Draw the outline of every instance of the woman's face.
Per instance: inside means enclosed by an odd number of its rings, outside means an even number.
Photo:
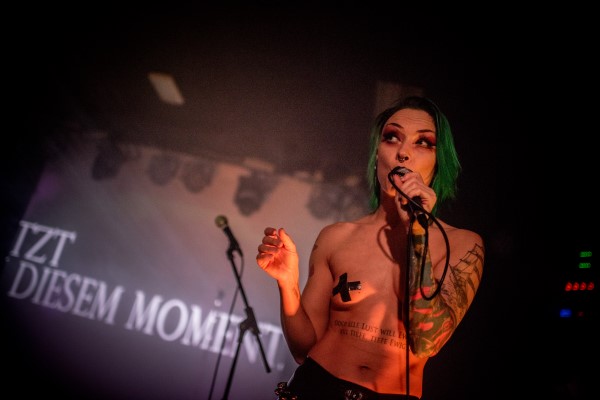
[[[396,166],[403,166],[420,174],[426,184],[430,185],[435,173],[436,157],[436,134],[434,121],[426,111],[406,108],[399,110],[388,119],[383,127],[377,152],[377,169],[378,179],[383,192],[387,192],[391,196],[395,196],[395,190],[388,179],[388,175]]]

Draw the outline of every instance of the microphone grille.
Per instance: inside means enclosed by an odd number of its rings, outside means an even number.
[[[226,217],[222,215],[220,215],[216,217],[215,222],[217,227],[222,228],[226,226],[227,226],[228,222]]]
[[[389,175],[397,174],[398,175],[401,177],[410,172],[412,172],[411,170],[403,166],[397,166],[391,171]]]
[[[401,177],[410,172],[412,172],[411,170],[405,167],[399,167],[397,170],[398,175]]]

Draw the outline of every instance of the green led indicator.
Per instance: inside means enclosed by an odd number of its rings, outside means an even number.
[[[581,251],[580,253],[580,257],[583,258],[588,258],[592,257],[592,251]]]
[[[579,268],[582,269],[590,269],[591,267],[591,263],[587,262],[580,262],[579,264]]]

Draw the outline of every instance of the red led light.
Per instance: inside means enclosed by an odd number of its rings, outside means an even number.
[[[584,290],[590,291],[595,289],[595,285],[593,281],[589,281],[591,282],[566,282],[564,289],[566,291],[586,291]]]

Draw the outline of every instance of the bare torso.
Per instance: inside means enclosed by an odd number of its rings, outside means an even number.
[[[335,250],[327,256],[334,287],[339,284],[341,275],[345,274],[349,288],[346,299],[342,297],[343,288],[330,298],[330,318],[324,334],[308,355],[338,378],[351,381],[381,393],[406,393],[407,340],[404,327],[401,319],[405,277],[406,252],[405,245],[407,241],[405,228],[393,230],[385,224],[368,216],[356,222],[335,224],[322,238],[323,246]],[[410,354],[408,360],[410,370],[409,393],[421,397],[423,370],[428,358],[420,358]],[[430,248],[436,271],[445,253],[444,243],[439,229],[430,226]]]

